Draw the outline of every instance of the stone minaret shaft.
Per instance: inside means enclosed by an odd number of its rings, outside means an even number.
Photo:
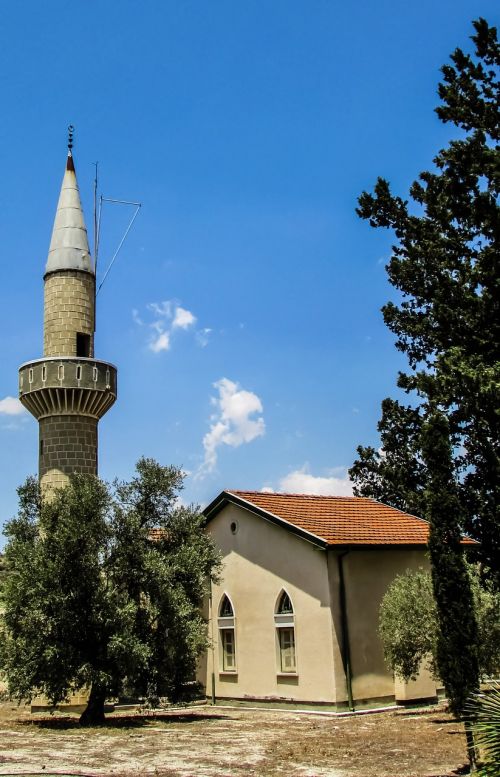
[[[19,372],[20,401],[39,420],[39,475],[42,489],[65,486],[71,473],[97,474],[98,448],[98,421],[116,400],[117,373],[114,365],[94,359],[95,301],[95,270],[90,254],[72,154],[70,147],[60,194],[44,278],[44,357],[22,365]]]

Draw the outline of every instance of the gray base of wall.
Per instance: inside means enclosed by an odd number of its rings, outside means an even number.
[[[245,707],[271,707],[287,709],[307,709],[340,712],[349,712],[349,706],[347,701],[337,702],[328,702],[308,700],[304,701],[277,697],[252,697],[248,696],[242,697],[217,696],[214,704],[227,704]],[[438,700],[438,696],[404,701],[397,701],[394,695],[354,700],[354,709],[358,711],[380,707],[399,706],[409,708],[415,706],[424,706],[436,704]],[[211,703],[211,697],[207,696],[207,702]]]
[[[397,700],[398,705],[411,708],[412,707],[421,706],[434,705],[438,703],[439,699],[437,695],[432,697],[427,697],[405,700]]]
[[[86,709],[87,704],[60,703],[62,704],[54,706],[41,704],[32,704],[30,708],[31,714],[42,713],[51,713],[58,712],[63,714],[66,713],[70,713],[81,714]],[[105,713],[109,713],[115,711],[115,705],[111,704],[106,704],[104,708]]]
[[[62,704],[54,706],[48,705],[31,705],[30,710],[31,714],[40,713],[52,713],[56,711],[62,713],[76,713],[81,714],[85,709],[87,705],[85,704]]]

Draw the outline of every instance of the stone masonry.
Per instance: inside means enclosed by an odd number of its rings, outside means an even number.
[[[94,356],[94,325],[95,275],[75,270],[67,270],[46,275],[44,289],[44,356],[48,357],[57,356],[76,356],[76,331],[90,336],[89,358]]]
[[[117,371],[114,365],[94,359],[95,301],[96,279],[94,265],[90,254],[72,154],[69,149],[52,235],[44,278],[44,356],[21,366],[19,373],[19,394],[21,402],[39,420],[39,477],[44,497],[49,498],[51,489],[66,485],[71,474],[97,475],[98,455],[98,422],[116,400]]]
[[[97,474],[97,453],[98,449],[97,428],[98,420],[92,417],[68,415],[58,415],[39,419],[39,476],[45,487],[60,487],[64,486],[69,475],[76,472],[84,474]]]

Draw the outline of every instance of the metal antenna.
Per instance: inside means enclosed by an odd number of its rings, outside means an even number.
[[[97,161],[93,163],[95,167],[94,190],[94,257],[94,272],[97,273],[98,249],[98,228],[97,205],[98,177],[98,163]]]
[[[98,172],[98,162],[94,163],[95,167],[94,190],[94,270],[95,278],[97,278],[98,245],[98,230],[97,207]],[[97,295],[96,286],[94,283],[94,333],[96,330],[96,297]]]
[[[75,129],[73,125],[71,123],[68,127],[68,149],[71,154],[73,146],[74,140],[74,133]]]
[[[101,194],[100,203],[98,225],[98,233],[99,235],[102,207],[102,203],[106,202],[114,204],[134,206],[135,210],[114,254],[110,262],[102,280],[97,290],[96,295],[99,293],[112,267],[123,244],[137,216],[142,205],[142,203],[138,202],[122,200],[107,198],[103,198]]]

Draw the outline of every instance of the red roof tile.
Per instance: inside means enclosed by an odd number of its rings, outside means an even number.
[[[148,535],[148,539],[155,542],[165,539],[168,535],[166,529],[156,527],[149,530]]]
[[[213,507],[219,509],[223,506],[224,497],[230,501],[232,495],[237,503],[246,502],[250,510],[252,506],[279,520],[308,533],[313,535],[327,545],[427,545],[429,524],[424,520],[369,498],[361,497],[327,496],[318,496],[299,494],[267,493],[251,491],[231,490],[222,493],[218,499],[207,508],[205,513],[209,519]],[[472,539],[464,538],[463,542],[467,544],[476,544]]]

